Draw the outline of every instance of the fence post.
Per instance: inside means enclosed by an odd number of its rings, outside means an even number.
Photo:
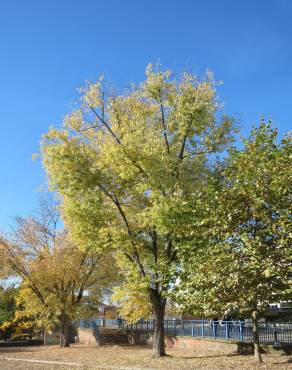
[[[201,332],[201,336],[204,337],[204,320],[202,320]]]
[[[277,345],[278,343],[277,332],[276,323],[274,323],[273,333],[274,335],[274,344]]]
[[[242,323],[243,322],[239,321],[239,325],[240,335],[240,340],[242,343],[243,339],[243,330]]]
[[[176,336],[176,321],[174,318],[173,322],[174,328],[174,336]]]
[[[225,338],[228,339],[229,335],[228,330],[229,328],[228,327],[229,323],[227,322],[225,322]]]
[[[181,323],[182,321],[182,335],[184,335],[184,321],[182,319]]]
[[[214,339],[216,339],[216,337],[215,324],[213,320],[212,323],[212,327]]]
[[[192,321],[192,336],[194,336],[194,321]]]

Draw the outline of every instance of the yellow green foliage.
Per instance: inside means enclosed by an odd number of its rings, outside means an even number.
[[[14,274],[22,279],[17,298],[18,309],[14,320],[28,324],[32,321],[36,327],[51,328],[65,318],[70,321],[77,317],[82,309],[82,300],[85,292],[96,301],[101,300],[104,294],[118,276],[115,261],[111,253],[100,253],[86,245],[78,245],[72,239],[68,231],[58,228],[59,217],[57,208],[45,203],[41,208],[39,218],[31,217],[24,219],[18,217],[13,233],[9,239],[0,238],[0,244],[5,263],[9,265]]]
[[[225,309],[237,308],[249,316],[252,311],[265,311],[269,303],[289,299],[291,295],[291,271],[292,261],[291,238],[291,185],[292,181],[291,160],[292,153],[291,136],[288,135],[279,140],[277,131],[268,123],[261,122],[260,126],[253,129],[248,139],[243,139],[243,149],[232,149],[224,165],[218,172],[218,179],[210,188],[206,188],[201,198],[202,204],[195,197],[190,205],[188,227],[193,230],[194,239],[184,243],[181,249],[181,259],[180,282],[177,286],[175,298],[181,302],[183,306],[199,315],[213,316],[222,315]],[[202,208],[200,223],[193,211]]]
[[[205,186],[212,166],[209,158],[225,150],[233,140],[234,120],[220,113],[221,105],[216,94],[216,84],[211,73],[207,73],[202,80],[186,72],[177,78],[169,71],[164,71],[158,66],[149,65],[146,70],[146,80],[118,94],[108,89],[103,78],[80,89],[81,97],[75,109],[67,115],[61,128],[51,128],[42,140],[43,162],[48,174],[52,188],[57,191],[62,201],[62,212],[65,222],[70,228],[75,240],[82,241],[96,250],[118,250],[127,260],[128,269],[134,279],[125,278],[129,291],[123,302],[123,315],[134,314],[135,301],[140,308],[142,300],[147,301],[147,295],[154,307],[163,314],[167,295],[174,281],[177,264],[177,253],[180,239],[186,236],[182,228],[184,216],[180,208],[197,189]],[[149,310],[146,304],[145,314]],[[141,307],[137,312],[144,312]]]
[[[151,305],[149,301],[149,295],[148,288],[149,284],[146,282],[139,282],[135,281],[130,283],[128,282],[120,286],[115,288],[112,298],[119,306],[119,314],[126,322],[130,323],[134,323],[142,318],[146,319],[150,317],[152,313],[152,309]]]

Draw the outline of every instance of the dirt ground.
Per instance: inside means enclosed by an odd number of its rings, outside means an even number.
[[[244,356],[229,352],[204,351],[201,349],[171,349],[167,350],[168,356],[160,359],[151,359],[151,349],[144,346],[126,347],[110,346],[112,347],[102,347],[77,345],[73,345],[69,348],[63,350],[56,346],[24,347],[20,348],[0,348],[0,370],[49,370],[88,369],[104,370],[108,369],[139,370],[145,369],[150,370],[158,369],[177,370],[194,369],[198,370],[241,369],[292,369],[292,356],[284,356],[279,353],[263,354],[264,365],[259,366],[254,361],[253,356]]]

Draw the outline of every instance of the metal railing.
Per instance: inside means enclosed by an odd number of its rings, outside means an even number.
[[[252,323],[249,321],[218,321],[196,320],[164,320],[164,326],[165,334],[173,336],[183,336],[200,337],[212,339],[221,339],[235,341],[250,342],[253,340]],[[259,322],[259,338],[261,343],[271,344],[292,343],[292,323],[269,323]],[[128,331],[151,332],[154,324],[153,320],[143,321],[142,320],[133,325],[123,323],[123,327]]]
[[[169,319],[164,321],[164,329],[166,335],[175,336],[186,336],[206,338],[218,340],[223,339],[233,341],[250,342],[253,340],[252,325],[251,321],[219,321],[197,320],[189,320]],[[154,320],[141,320],[134,324],[128,324],[120,319],[111,319],[91,318],[91,319],[76,320],[75,325],[80,328],[91,328],[96,330],[100,327],[118,326],[129,332],[138,332],[149,333],[154,330]],[[292,322],[282,323],[269,323],[259,322],[259,338],[261,343],[277,345],[283,343],[288,344],[292,344]]]

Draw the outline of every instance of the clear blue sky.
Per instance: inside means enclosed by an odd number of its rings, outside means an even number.
[[[93,79],[100,73],[106,73],[117,86],[126,86],[129,82],[143,80],[145,65],[149,62],[160,60],[162,64],[175,70],[186,68],[199,73],[208,68],[214,71],[216,78],[225,82],[218,92],[225,103],[226,112],[240,116],[246,134],[251,125],[262,115],[273,118],[275,124],[282,133],[290,130],[292,118],[292,1],[285,0],[98,0],[0,0],[0,122],[1,132],[0,159],[1,176],[0,187],[0,228],[4,229],[14,215],[25,215],[35,209],[37,196],[35,190],[44,182],[44,176],[40,163],[31,162],[31,154],[38,150],[40,136],[47,131],[49,125],[58,125],[62,117],[70,109],[70,103],[77,98],[76,87],[81,86],[85,79]]]

